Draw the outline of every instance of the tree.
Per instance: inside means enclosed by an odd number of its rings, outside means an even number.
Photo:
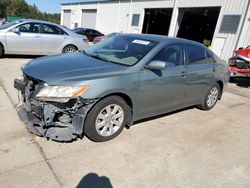
[[[25,0],[0,0],[0,14],[2,14],[4,16],[18,16],[26,18],[37,19],[53,22],[58,23],[60,22],[60,14],[50,14],[41,12],[35,4],[32,6],[33,5],[28,5]]]

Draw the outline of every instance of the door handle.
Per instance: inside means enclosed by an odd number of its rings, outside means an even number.
[[[37,35],[36,34],[35,38],[41,38],[41,36]]]
[[[181,74],[181,75],[183,78],[187,77],[187,72],[185,71],[184,70]]]
[[[215,71],[217,70],[214,66],[212,70],[213,72],[217,72]]]

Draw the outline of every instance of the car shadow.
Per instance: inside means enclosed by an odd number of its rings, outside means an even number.
[[[88,174],[81,179],[81,180],[76,187],[77,188],[101,188],[99,187],[104,188],[113,188],[112,183],[111,185],[110,179],[105,176],[99,176],[95,173],[90,173]]]
[[[35,59],[40,57],[44,57],[40,55],[41,56],[35,55],[4,55],[3,58],[14,59]]]
[[[192,107],[188,107],[171,112],[167,113],[166,113],[159,115],[151,117],[146,118],[139,120],[136,121],[132,124],[134,125],[148,121],[154,120],[160,118],[167,116],[168,116],[181,112],[188,110],[190,110],[196,108],[195,106],[190,106]]]
[[[237,77],[233,79],[230,79],[230,83],[234,84],[239,87],[250,88],[250,78],[246,77]]]

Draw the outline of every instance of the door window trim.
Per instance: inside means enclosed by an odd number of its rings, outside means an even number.
[[[208,59],[206,51],[207,51],[206,48],[200,46],[195,44],[185,43],[184,42],[183,47],[185,52],[185,56],[187,61],[186,60],[186,65],[199,65],[206,64],[210,64],[208,61]],[[190,63],[190,59],[187,49],[188,49],[187,45],[192,45],[200,48],[204,50],[204,53],[206,60],[207,63],[203,63],[195,64]]]
[[[39,27],[40,27],[41,27],[41,23],[37,22],[27,22],[23,23],[17,26],[12,28],[11,30],[14,28],[18,28],[22,26],[23,25],[29,24],[32,25],[30,24],[36,25],[34,24],[39,24]],[[40,30],[36,33],[37,32],[32,32],[26,31],[28,32],[22,32],[18,31],[21,33],[25,33],[34,34],[41,34],[40,29],[40,28],[38,29]]]
[[[64,32],[64,34],[57,34],[47,33],[43,33],[41,30],[40,34],[45,35],[59,36],[64,36],[69,35],[66,31],[59,27],[58,26],[45,23],[40,23],[41,27],[45,27],[43,26],[46,25],[53,26],[58,28]]]

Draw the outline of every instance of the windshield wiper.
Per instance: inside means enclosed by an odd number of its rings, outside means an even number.
[[[98,59],[103,61],[117,64],[120,64],[114,61],[112,61],[104,57],[99,55],[100,54],[94,53],[96,54],[90,54],[88,53],[84,50],[81,51],[81,52],[86,55],[90,57]]]
[[[89,56],[106,62],[111,62],[112,64],[112,61],[111,61],[104,57],[99,55],[100,54],[89,54],[85,52],[85,54]],[[114,63],[115,62],[113,62],[113,63]]]

